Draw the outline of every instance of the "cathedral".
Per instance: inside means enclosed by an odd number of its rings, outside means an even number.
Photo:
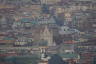
[[[40,37],[41,40],[47,41],[47,45],[49,46],[53,46],[54,45],[53,40],[53,34],[51,30],[49,30],[49,29],[46,25],[44,29],[44,31],[43,29],[40,33],[41,36]]]

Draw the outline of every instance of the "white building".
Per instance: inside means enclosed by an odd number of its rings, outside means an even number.
[[[61,26],[59,32],[59,34],[63,35],[66,34],[70,34],[75,33],[79,34],[81,32],[79,30],[70,28],[67,26]]]
[[[55,22],[54,18],[49,18],[51,19],[44,19],[39,21],[38,24],[56,24],[56,20]]]
[[[33,40],[32,38],[22,37],[18,37],[18,38],[15,43],[15,45],[19,45],[22,46],[27,44],[31,44]]]
[[[60,27],[59,34],[63,35],[66,34],[70,34],[69,27],[65,26],[61,26],[63,27]]]
[[[62,0],[41,0],[41,4],[54,4],[61,1]]]

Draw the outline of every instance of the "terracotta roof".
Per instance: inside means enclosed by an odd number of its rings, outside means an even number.
[[[13,40],[0,40],[0,43],[13,43],[15,41]]]
[[[66,41],[63,43],[68,44],[75,44],[77,42],[73,41],[69,40],[71,41]]]

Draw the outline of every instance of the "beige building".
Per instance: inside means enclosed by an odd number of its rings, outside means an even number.
[[[37,64],[48,64],[48,61],[41,61]]]
[[[14,6],[10,5],[0,5],[0,9],[7,9],[5,8],[10,9],[16,8]]]
[[[43,29],[40,33],[41,37],[40,36],[41,40],[44,40],[48,42],[48,46],[53,46],[53,34],[51,30],[50,32],[47,26],[45,26],[44,31]]]

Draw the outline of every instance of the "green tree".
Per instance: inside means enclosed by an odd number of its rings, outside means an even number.
[[[32,2],[33,2],[37,3],[41,1],[39,0],[32,0]]]
[[[5,62],[5,57],[4,56],[0,56],[0,62]]]
[[[69,63],[64,62],[62,58],[57,54],[54,54],[48,62],[48,64],[67,64]]]
[[[16,64],[38,64],[39,57],[37,56],[39,55],[35,55],[35,54],[31,56],[20,56],[12,57],[8,57],[6,58],[6,62]]]
[[[49,6],[45,4],[43,4],[42,7],[42,12],[46,14],[49,14]]]
[[[94,57],[93,62],[93,64],[96,64],[96,57]]]

